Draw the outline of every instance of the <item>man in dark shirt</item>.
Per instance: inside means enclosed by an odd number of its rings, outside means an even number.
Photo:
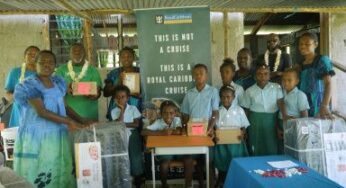
[[[291,67],[292,65],[291,61],[291,57],[280,49],[280,40],[278,35],[273,33],[272,33],[268,35],[267,44],[267,49],[264,55],[260,56],[259,59],[258,63],[264,63],[270,67],[271,75],[271,81],[274,82],[281,84],[281,78],[282,72],[286,69]]]

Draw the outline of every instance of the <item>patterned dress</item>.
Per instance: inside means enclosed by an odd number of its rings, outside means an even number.
[[[324,89],[323,77],[327,75],[333,76],[335,73],[333,70],[332,63],[330,59],[326,56],[323,56],[317,55],[314,59],[312,63],[307,65],[302,65],[304,64],[300,63],[302,70],[300,74],[300,78],[299,89],[303,91],[307,96],[310,108],[308,112],[310,117],[317,116],[315,115],[319,112],[319,108],[323,99]]]
[[[235,83],[243,87],[244,91],[245,90],[257,82],[255,80],[254,77],[254,73],[252,72],[251,71],[248,75],[244,76],[240,76],[238,71],[237,70],[233,79],[234,83]]]
[[[5,90],[13,93],[16,85],[20,82],[19,81],[21,74],[21,67],[18,67],[11,70],[6,80],[5,86]],[[19,105],[15,102],[13,102],[11,114],[8,127],[18,127],[19,125],[19,115],[20,117],[19,110]],[[25,78],[35,74],[35,72],[28,70],[26,70],[24,76]]]
[[[51,88],[46,88],[38,78],[37,76],[32,76],[24,81],[22,84],[18,84],[15,90],[14,96],[14,100],[21,106],[20,111],[20,125],[15,143],[14,156],[14,169],[17,173],[25,178],[37,187],[42,188],[55,188],[66,187],[71,188],[75,187],[75,181],[73,167],[73,158],[68,136],[68,130],[66,125],[53,122],[39,116],[35,110],[28,102],[30,99],[41,98],[46,109],[61,116],[66,116],[64,101],[64,96],[66,92],[66,85],[63,78],[56,76],[50,78],[55,85]]]

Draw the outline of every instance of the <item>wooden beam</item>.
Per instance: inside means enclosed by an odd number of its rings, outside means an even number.
[[[266,15],[265,13],[253,28],[251,34],[252,35],[256,35],[257,33],[260,29],[265,23],[273,14],[274,13],[266,13]]]
[[[323,13],[346,13],[346,6],[341,6],[339,7],[328,7],[324,8],[318,7],[300,7],[296,8],[292,7],[284,7],[270,8],[266,7],[260,8],[211,8],[210,11],[213,12],[232,12],[255,13],[253,12],[261,13],[265,13],[272,12],[270,13],[290,12]],[[48,14],[52,15],[69,14],[83,17],[88,19],[90,14],[98,15],[107,14],[133,14],[133,10],[127,9],[106,9],[84,10],[80,10],[72,12],[61,5],[64,10],[58,10],[60,9],[54,10],[0,10],[0,15],[26,14]],[[53,2],[63,1],[62,0],[58,0]]]
[[[260,13],[265,13],[272,12],[270,13],[298,12],[302,12],[321,13],[345,13],[346,11],[346,6],[341,6],[337,7],[272,7],[252,8],[211,8],[210,10],[214,12],[223,12],[225,11],[230,12],[234,12],[253,13],[255,12]]]
[[[223,21],[224,37],[224,58],[227,58],[229,54],[228,53],[229,49],[228,51],[229,37],[229,31],[228,18],[228,14],[227,12],[223,12]]]
[[[88,20],[92,20],[90,16],[86,13],[82,12],[79,10],[78,10],[71,5],[67,2],[64,0],[57,0],[52,2],[54,2],[54,3],[62,8],[66,9],[67,10],[72,14]]]
[[[93,60],[92,51],[93,53],[93,47],[91,34],[91,30],[92,24],[90,20],[86,20],[86,18],[83,23],[83,36],[86,52],[87,58],[90,63],[95,66],[96,66],[94,61]]]
[[[330,40],[331,42],[330,29],[331,28],[330,25],[331,21],[330,18],[330,14],[326,13],[321,13],[320,16],[320,40],[319,44],[320,48],[320,54],[329,56],[330,58]]]

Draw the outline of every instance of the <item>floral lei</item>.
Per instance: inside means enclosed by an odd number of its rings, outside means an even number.
[[[278,69],[280,62],[282,51],[280,49],[276,49],[275,51],[277,55],[276,56],[274,67],[273,72],[276,72]],[[265,64],[269,66],[269,53],[270,53],[268,49],[265,53],[264,57],[265,63]]]
[[[80,81],[86,74],[86,73],[88,69],[89,63],[86,59],[85,62],[79,75],[76,78],[76,74],[73,69],[72,61],[70,61],[72,60],[68,61],[67,65],[68,71],[68,73],[73,81],[76,82]]]

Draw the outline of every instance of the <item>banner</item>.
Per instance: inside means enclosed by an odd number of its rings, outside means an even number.
[[[328,178],[338,183],[344,187],[346,187],[346,133],[344,132],[342,133],[332,133],[324,134],[324,144],[325,148],[326,162]]]
[[[188,89],[194,87],[194,84],[191,72],[194,65],[199,63],[204,64],[208,67],[209,78],[211,78],[210,72],[211,64],[210,33],[210,13],[208,7],[184,7],[180,8],[146,9],[135,10],[139,43],[139,53],[141,82],[145,101],[153,101],[170,99],[180,105]]]

